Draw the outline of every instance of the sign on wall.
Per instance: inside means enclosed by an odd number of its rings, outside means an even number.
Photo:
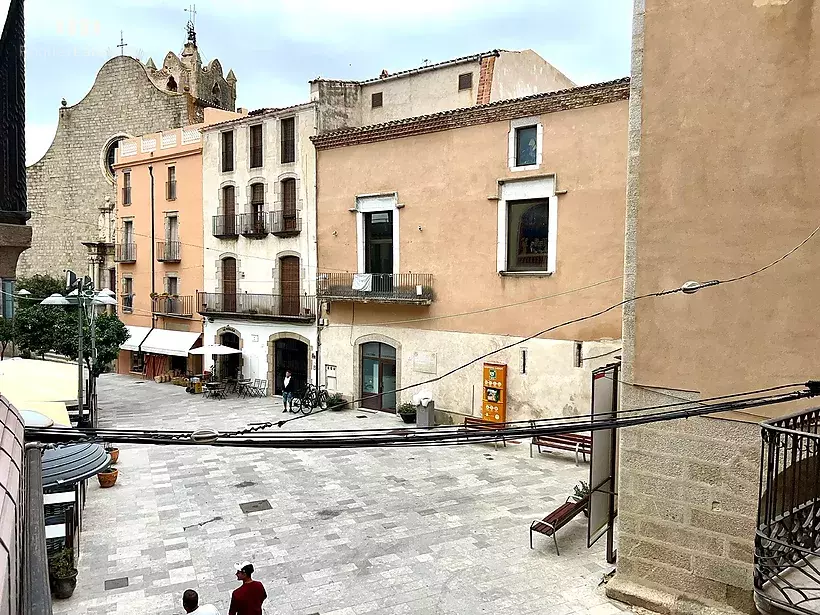
[[[500,423],[506,422],[506,378],[507,368],[506,364],[489,363],[485,363],[483,370],[482,420]]]

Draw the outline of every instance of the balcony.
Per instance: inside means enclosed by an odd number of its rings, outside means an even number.
[[[240,215],[216,215],[212,217],[212,236],[219,238],[232,239],[238,237],[240,226]]]
[[[302,229],[302,218],[295,213],[292,214],[281,211],[275,211],[270,213],[271,223],[271,233],[276,236],[281,237],[290,237],[299,235]]]
[[[820,480],[820,409],[814,409],[762,423],[762,441],[760,491],[754,557],[754,581],[755,601],[762,612],[782,612],[816,615],[820,612]]]
[[[166,183],[166,200],[171,201],[176,200],[176,180],[168,180]]]
[[[171,241],[167,242],[157,242],[156,247],[156,257],[158,262],[177,263],[181,261],[181,242],[177,241]]]
[[[152,313],[162,315],[184,317],[192,317],[194,313],[194,296],[157,296],[152,299]]]
[[[318,296],[332,300],[383,303],[397,303],[423,305],[430,305],[434,298],[432,285],[434,277],[430,274],[409,273],[405,274],[364,274],[342,273],[320,273],[318,280]]]
[[[197,293],[197,311],[204,316],[217,315],[228,315],[236,318],[281,320],[305,322],[313,322],[316,317],[316,296],[293,295],[252,294],[244,293],[233,294],[212,293]]]
[[[133,304],[134,294],[126,294],[121,296],[121,308],[124,313],[133,313]]]
[[[118,263],[132,263],[136,262],[136,243],[123,243],[121,244],[116,244],[115,247],[114,261]]]
[[[244,236],[250,238],[262,238],[268,235],[270,231],[267,212],[259,211],[259,212],[240,214],[240,233]]]

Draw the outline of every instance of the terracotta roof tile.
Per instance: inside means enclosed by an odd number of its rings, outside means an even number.
[[[621,79],[562,90],[445,111],[427,115],[401,119],[379,124],[335,130],[310,138],[314,145],[319,150],[367,143],[500,121],[614,102],[629,99],[630,78]]]

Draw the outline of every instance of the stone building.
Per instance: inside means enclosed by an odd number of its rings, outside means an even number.
[[[180,57],[169,51],[160,69],[149,59],[145,65],[132,57],[116,56],[102,66],[90,90],[82,100],[69,106],[63,103],[54,140],[42,158],[28,168],[28,203],[33,230],[32,247],[19,261],[18,275],[45,273],[60,276],[65,269],[92,274],[97,288],[115,285],[113,257],[113,214],[116,200],[114,175],[112,169],[118,142],[125,138],[201,122],[205,106],[234,111],[236,96],[236,79],[231,71],[224,77],[218,59],[203,65],[196,43],[195,33],[189,27],[189,36]]]
[[[318,102],[319,133],[341,128],[374,124],[540,93],[544,93],[574,87],[574,83],[557,69],[532,50],[512,51],[494,50],[392,73],[384,70],[379,77],[358,81],[351,81],[317,78],[311,82],[311,100]]]
[[[817,86],[820,2],[816,0],[700,0],[684,3],[673,0],[635,0],[627,184],[624,299],[677,287],[688,281],[726,280],[756,271],[800,245],[818,225],[820,90]],[[755,613],[755,607],[773,612],[818,613],[820,578],[816,566],[820,532],[818,520],[817,435],[785,462],[766,453],[761,471],[761,421],[796,413],[812,402],[792,402],[711,417],[694,418],[626,429],[621,435],[619,490],[619,559],[616,574],[606,589],[610,595],[664,613]],[[781,262],[755,276],[697,291],[638,301],[624,306],[621,405],[626,410],[813,380],[819,374],[817,313],[820,242],[816,236]],[[800,480],[787,480],[776,492],[779,529],[773,541],[765,538],[767,508],[758,513],[761,478],[802,458],[814,460],[813,501],[799,502],[807,520],[797,521],[786,505]],[[802,442],[796,426],[780,441]],[[775,579],[758,574],[785,564]],[[788,604],[783,611],[771,608],[772,597]],[[781,557],[770,557],[768,551],[776,543]]]
[[[329,324],[321,328],[321,377],[325,385],[370,408],[391,412],[421,390],[416,388],[396,394],[394,390],[442,376],[465,361],[522,340],[549,325],[618,303],[621,298],[628,80],[622,80],[475,106],[393,122],[324,133],[312,139],[317,150],[318,295],[330,309],[324,314]],[[506,364],[506,420],[578,415],[589,411],[591,371],[607,361],[620,348],[621,314],[614,310],[599,319],[559,330],[499,353],[486,360]],[[489,419],[482,395],[482,363],[425,386],[450,421],[461,423],[466,415]]]

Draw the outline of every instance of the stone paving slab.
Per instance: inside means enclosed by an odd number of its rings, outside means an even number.
[[[605,562],[603,541],[587,550],[585,519],[581,515],[559,532],[560,558],[550,539],[536,534],[536,549],[529,550],[529,524],[564,502],[577,482],[588,478],[588,464],[576,467],[573,454],[542,454],[531,460],[526,442],[494,450],[492,445],[332,450],[268,450],[214,447],[126,445],[120,449],[118,484],[106,491],[90,481],[82,536],[77,590],[69,600],[55,601],[54,614],[95,615],[106,613],[181,614],[181,593],[191,586],[226,614],[231,592],[236,586],[233,567],[236,561],[252,560],[269,595],[265,613],[284,615],[527,613],[614,615],[626,607],[607,600],[598,584],[613,567]],[[108,374],[100,379],[100,426],[154,429],[240,428],[253,421],[278,420],[283,416],[281,401],[275,398],[211,400],[186,394],[183,388]],[[317,430],[401,427],[400,418],[388,414],[349,410],[321,413],[288,424],[283,429]],[[105,590],[106,581],[128,577],[128,587]],[[262,501],[270,505],[244,513],[243,504]]]

